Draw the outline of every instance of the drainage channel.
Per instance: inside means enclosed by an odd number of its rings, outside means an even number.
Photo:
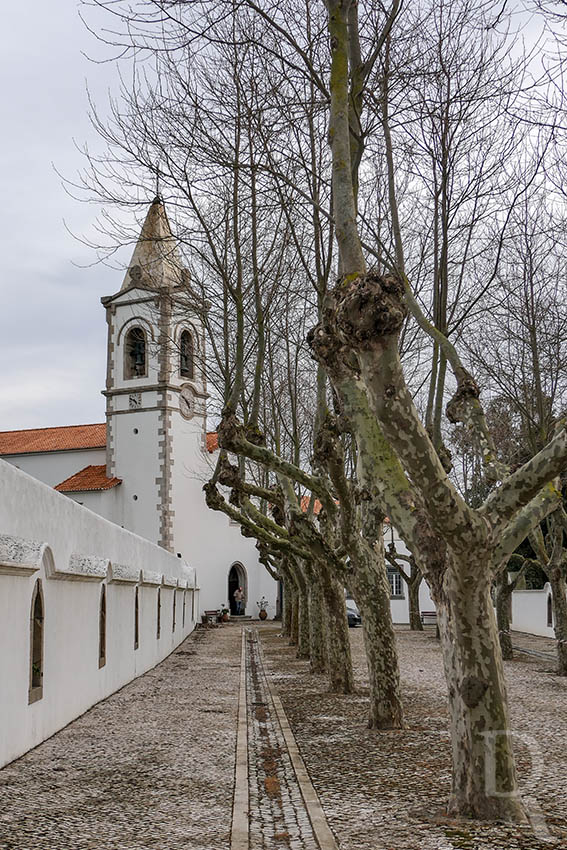
[[[257,629],[244,629],[237,753],[237,770],[235,780],[235,804],[231,850],[331,850],[338,849],[302,760],[279,698],[272,693],[265,674]],[[246,772],[243,766],[243,731],[241,723],[243,707],[243,686],[245,681],[247,745]],[[242,808],[245,798],[243,783],[246,779],[247,816],[248,834],[245,841],[242,832]]]

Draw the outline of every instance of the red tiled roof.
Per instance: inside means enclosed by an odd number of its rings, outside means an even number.
[[[301,508],[304,514],[308,511],[310,503],[310,496],[304,495],[301,499]],[[318,516],[322,508],[322,505],[319,499],[315,498],[313,509],[314,516]]]
[[[111,489],[121,483],[121,479],[115,477],[111,478],[107,478],[106,473],[106,466],[104,465],[90,465],[64,480],[53,488],[60,492],[91,491]]]
[[[212,453],[219,448],[218,438],[218,434],[215,432],[210,432],[206,434],[206,445],[208,453]]]
[[[7,455],[40,452],[102,448],[106,447],[106,423],[82,425],[0,432],[0,455]]]

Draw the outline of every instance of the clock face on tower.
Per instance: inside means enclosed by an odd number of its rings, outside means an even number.
[[[195,399],[193,391],[190,387],[185,387],[180,391],[179,398],[179,408],[181,413],[184,418],[189,419],[193,417],[195,410]]]
[[[129,409],[136,409],[141,407],[141,393],[131,393],[129,396]]]

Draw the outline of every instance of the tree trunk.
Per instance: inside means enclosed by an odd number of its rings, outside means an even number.
[[[466,567],[449,563],[442,590],[435,595],[449,700],[452,748],[453,778],[449,810],[451,814],[474,818],[525,822],[526,815],[518,793],[503,670],[494,611],[489,591],[490,583],[486,574],[490,560],[487,552],[481,552],[473,560],[470,556]]]
[[[308,588],[304,579],[300,584],[298,591],[298,642],[297,658],[308,659],[310,655],[310,624],[309,601]]]
[[[510,611],[512,587],[509,582],[508,570],[504,569],[498,575],[496,579],[496,614],[499,640],[503,660],[513,660],[513,651],[510,627]]]
[[[354,689],[354,679],[351,654],[349,632],[344,593],[344,588],[339,580],[325,572],[323,579],[323,592],[328,621],[328,639],[327,643],[328,655],[328,668],[331,690],[337,693],[352,693]]]
[[[291,613],[289,645],[298,645],[299,612],[299,595],[296,586],[291,584],[289,597],[290,601]]]
[[[554,629],[557,645],[558,675],[567,675],[567,591],[566,582],[560,565],[548,571],[548,576],[550,581],[552,592],[552,597]]]
[[[318,575],[314,575],[310,583],[310,596],[309,605],[310,627],[310,669],[312,673],[320,674],[327,672],[327,650],[325,622],[324,613],[325,605],[322,588],[321,580]]]
[[[415,631],[423,631],[423,624],[421,618],[419,595],[420,586],[422,581],[422,576],[419,574],[411,579],[407,584],[409,608],[409,614],[410,630]]]
[[[391,617],[390,590],[385,568],[383,552],[383,538],[380,533],[377,543],[378,551],[369,548],[368,553],[372,555],[372,561],[364,559],[361,552],[352,560],[353,570],[350,582],[361,613],[370,689],[370,698],[368,727],[382,729],[401,728],[403,724],[403,710],[401,698],[399,670],[395,635]]]
[[[282,618],[282,635],[287,636],[291,636],[291,620],[292,614],[291,593],[292,593],[290,580],[284,577],[283,582]]]

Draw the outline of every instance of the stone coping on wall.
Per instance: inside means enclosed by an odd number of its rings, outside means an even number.
[[[107,579],[108,583],[126,583],[137,584],[140,580],[140,570],[129,565],[110,563],[108,568]]]
[[[54,580],[100,582],[106,580],[110,583],[124,583],[171,587],[195,590],[195,575],[185,564],[181,565],[183,576],[179,578],[169,574],[142,569],[126,564],[112,563],[108,558],[80,553],[71,553],[67,567],[56,566],[52,550],[46,542],[32,540],[6,534],[0,534],[0,574],[26,577],[38,572],[44,563],[46,578]]]
[[[28,576],[38,571],[41,565],[45,544],[0,533],[0,574]]]

